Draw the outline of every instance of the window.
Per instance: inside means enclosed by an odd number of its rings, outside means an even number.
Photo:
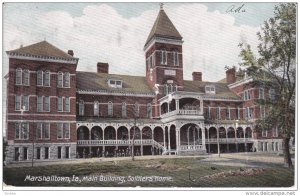
[[[65,158],[68,159],[69,159],[69,157],[70,151],[69,153],[70,147],[66,146],[68,147],[65,147]]]
[[[15,97],[15,109],[16,111],[21,110],[21,96],[17,95]]]
[[[65,99],[65,104],[64,102],[65,105],[64,110],[65,108],[65,112],[70,112],[70,98],[69,97],[65,97],[64,101]]]
[[[179,64],[178,52],[173,52],[173,58],[174,56],[173,62],[174,60],[174,66],[178,66]]]
[[[126,117],[127,115],[126,103],[124,101],[122,104],[122,117]]]
[[[213,85],[206,85],[205,88],[205,93],[210,94],[215,94],[215,86]]]
[[[135,116],[138,117],[139,115],[139,104],[136,102],[134,106],[134,108]]]
[[[60,88],[64,87],[63,86],[63,73],[62,72],[58,72],[58,77],[57,86]]]
[[[23,73],[23,79],[22,77],[23,81],[23,85],[27,85],[28,86],[29,85],[29,81],[30,77],[29,79],[30,75],[29,70],[24,70]]]
[[[58,97],[58,104],[57,109],[58,107],[58,112],[62,112],[63,110],[63,97]]]
[[[259,88],[259,99],[264,99],[264,89],[263,88]]]
[[[267,137],[267,131],[265,130],[263,131],[262,132],[262,137]]]
[[[44,86],[50,86],[50,72],[48,71],[47,70],[44,74]]]
[[[150,70],[153,66],[153,58],[152,54],[149,58],[149,64]]]
[[[80,100],[79,105],[79,116],[83,116],[84,114],[84,101]]]
[[[68,123],[58,123],[57,126],[57,138],[60,139],[70,139],[70,124]]]
[[[99,116],[99,103],[100,102],[96,101],[94,103],[94,116]]]
[[[19,69],[19,67],[16,71],[16,83],[14,84],[21,85],[22,83],[22,69]]]
[[[240,118],[240,108],[237,108],[236,110],[236,114],[238,121]]]
[[[37,147],[37,153],[36,157],[37,159],[41,159],[41,148],[39,147]]]
[[[178,87],[175,83],[174,90],[176,93],[178,91]]]
[[[43,86],[43,71],[39,70],[38,72],[37,70],[37,85],[39,86]]]
[[[152,117],[152,107],[151,103],[148,103],[147,106],[147,117],[150,118]]]
[[[276,98],[275,89],[269,89],[269,97],[273,102]]]
[[[231,119],[230,108],[227,108],[226,110],[226,114],[227,120],[230,120]]]
[[[251,91],[250,90],[246,90],[245,92],[244,90],[244,100],[250,100],[251,98]]]
[[[272,130],[273,135],[271,136],[276,137],[278,137],[278,128],[277,125],[274,129],[273,127]]]
[[[58,154],[57,152],[58,157],[56,158],[61,159],[62,157],[61,158],[62,151],[61,149],[63,148],[59,146],[58,149]]]
[[[43,97],[42,96],[38,96],[37,99],[37,112],[42,112],[43,110]]]
[[[36,134],[37,139],[50,139],[50,124],[48,123],[37,123],[37,127]]]
[[[16,123],[15,126],[15,139],[28,139],[29,129],[29,123]]]
[[[168,93],[168,85],[166,84],[164,84],[164,95],[167,95]]]
[[[28,111],[29,109],[29,97],[30,96],[26,95],[21,96],[23,97],[23,106],[25,106],[25,111]]]
[[[29,84],[30,78],[30,74],[29,70],[23,70],[19,68],[17,70],[16,68],[16,73],[15,84],[18,85],[24,85],[28,86]]]
[[[122,81],[120,80],[116,80],[110,79],[108,82],[109,87],[118,88],[122,88]]]
[[[28,160],[28,148],[27,147],[23,147],[23,160]]]
[[[208,107],[208,119],[211,119],[211,109],[212,108]]]
[[[173,88],[172,84],[169,84],[169,87],[168,92],[171,93],[173,92]]]
[[[44,111],[49,112],[50,110],[50,98],[51,97],[47,96],[45,97],[44,98]]]
[[[49,159],[49,147],[45,147],[44,149],[45,153],[44,159]]]
[[[113,103],[112,102],[108,102],[108,116],[113,116]]]
[[[216,118],[220,120],[221,118],[221,108],[219,107],[217,108],[216,109]]]
[[[265,106],[262,106],[261,104],[260,109],[260,118],[265,118],[266,113],[265,110]]]
[[[63,87],[70,87],[70,75],[67,71],[65,74],[64,72],[63,83]]]
[[[249,118],[251,119],[255,118],[254,113],[254,108],[248,108],[249,110]]]
[[[160,54],[161,64],[162,64],[166,65],[167,63],[167,51],[164,50],[160,52]]]

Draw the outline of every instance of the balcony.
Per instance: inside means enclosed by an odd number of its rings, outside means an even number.
[[[201,116],[203,115],[201,111],[202,110],[189,110],[179,109],[181,110],[177,110],[166,113],[161,115],[161,118],[166,118],[179,115],[180,117],[180,115],[191,116]]]

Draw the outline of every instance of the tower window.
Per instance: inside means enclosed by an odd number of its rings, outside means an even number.
[[[174,56],[173,62],[174,60],[174,66],[179,66],[179,61],[178,52],[173,52],[173,58]]]
[[[160,52],[160,54],[161,64],[166,65],[167,63],[167,51],[164,50]]]

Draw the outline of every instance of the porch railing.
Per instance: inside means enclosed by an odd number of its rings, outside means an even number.
[[[201,110],[189,110],[179,109],[181,110],[176,110],[163,114],[161,114],[161,118],[164,118],[176,115],[194,115],[198,116],[199,115],[203,115],[203,114]]]
[[[182,151],[191,151],[204,150],[204,149],[203,145],[181,145],[179,150]]]

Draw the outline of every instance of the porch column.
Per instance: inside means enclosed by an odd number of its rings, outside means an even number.
[[[170,143],[170,128],[168,128],[168,149],[171,150]],[[170,152],[169,155],[171,155]]]
[[[179,130],[181,130],[177,128],[177,127],[176,125],[176,153],[178,156],[179,148]]]
[[[178,99],[174,100],[176,101],[176,110],[178,114],[179,111],[179,100]]]
[[[217,132],[217,146],[218,150],[217,148],[218,152],[219,157],[220,155],[220,147],[219,134],[219,128],[220,127],[216,126]]]
[[[91,129],[89,127],[89,140],[91,140]],[[89,154],[91,154],[91,146],[89,144]]]
[[[115,130],[116,135],[115,139],[116,137],[115,141],[116,139],[116,149],[118,149],[117,138],[118,133],[117,129],[115,129],[116,131]]]
[[[168,101],[167,104],[168,114],[170,111],[170,106]]]
[[[244,135],[244,144],[245,152],[247,152],[247,148],[246,137],[246,128],[243,127]]]
[[[195,130],[196,128],[194,126],[193,133],[193,144],[195,150]]]
[[[205,150],[206,150],[205,137],[205,128],[201,129],[202,131],[202,146],[204,147],[201,147]]]
[[[159,109],[159,116],[161,116],[161,107],[162,105],[160,103],[159,107],[158,111]]]
[[[166,140],[165,135],[165,129],[163,129],[163,136],[164,142],[164,146],[166,149],[166,145],[165,138]]]
[[[152,133],[152,139],[154,142],[154,131],[155,130],[151,129]],[[152,155],[154,155],[154,150],[155,152],[154,148],[153,141],[152,144]]]
[[[203,99],[201,98],[199,99],[200,103],[200,113],[203,114]]]
[[[143,143],[142,139],[143,140],[142,138],[143,132],[142,133],[143,129],[140,129],[141,133],[141,147],[140,148],[141,156],[143,156],[143,146],[142,141]]]

